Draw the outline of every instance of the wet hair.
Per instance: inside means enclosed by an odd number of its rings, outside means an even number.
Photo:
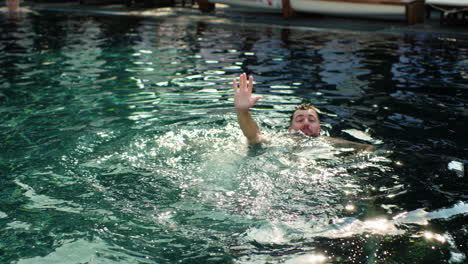
[[[293,120],[294,114],[297,110],[307,110],[311,109],[316,113],[319,120],[320,120],[320,117],[317,108],[310,104],[304,103],[303,104],[297,105],[292,113],[290,117],[290,124],[291,124]]]

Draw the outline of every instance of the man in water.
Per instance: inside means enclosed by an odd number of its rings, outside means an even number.
[[[6,0],[6,4],[8,11],[12,13],[17,12],[18,12],[20,8],[19,5],[19,0]]]
[[[247,80],[247,75],[244,73],[240,75],[239,84],[235,78],[233,81],[233,88],[235,92],[234,99],[237,115],[239,125],[244,135],[247,139],[249,144],[258,144],[264,142],[265,140],[262,136],[258,125],[251,115],[249,109],[255,105],[258,100],[262,98],[261,96],[252,97],[253,83],[253,76],[250,76]],[[319,137],[321,132],[320,121],[316,108],[308,104],[302,104],[297,106],[292,116],[290,126],[287,132],[296,131],[300,131],[307,136],[312,137]],[[345,140],[328,137],[322,137],[336,146],[341,147],[349,147],[358,150],[371,151],[375,148],[370,145],[357,143]]]

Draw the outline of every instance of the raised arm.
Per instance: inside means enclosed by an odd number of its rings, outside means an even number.
[[[247,139],[249,144],[257,144],[262,142],[260,131],[258,124],[253,119],[250,113],[249,109],[254,106],[257,101],[263,97],[258,96],[256,97],[252,97],[253,81],[253,76],[250,76],[247,81],[247,76],[244,72],[242,75],[241,73],[239,80],[239,84],[234,78],[233,83],[233,88],[235,92],[234,99],[237,115],[239,125],[244,135]]]
[[[331,143],[336,147],[340,147],[351,148],[355,149],[357,151],[361,151],[370,152],[375,150],[375,147],[371,145],[354,142],[338,138],[327,137],[323,137]]]

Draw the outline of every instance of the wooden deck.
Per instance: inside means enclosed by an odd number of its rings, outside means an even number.
[[[311,0],[310,3],[312,6],[315,3],[324,5],[329,4],[348,6],[354,6],[354,8],[360,8],[361,4],[365,8],[371,6],[375,6],[378,10],[378,6],[389,7],[402,7],[401,12],[405,18],[408,25],[424,22],[425,16],[425,7],[424,0]],[[291,0],[282,0],[282,11],[284,19],[289,19],[295,16],[293,15],[299,11],[306,12],[301,10],[294,10],[291,4]],[[210,11],[215,8],[215,4],[210,2],[207,0],[198,0],[198,4],[201,11]]]

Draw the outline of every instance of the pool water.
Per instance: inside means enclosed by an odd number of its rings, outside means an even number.
[[[212,24],[181,18],[147,19],[36,14],[13,20],[0,16],[0,147],[0,263],[386,263],[463,263],[467,261],[468,245],[467,140],[468,40],[461,37],[426,34],[339,32],[316,31],[264,25]],[[264,96],[252,112],[270,142],[260,147],[249,149],[237,125],[232,96],[231,81],[244,71],[255,76],[255,92]],[[359,153],[331,146],[326,141],[287,134],[289,116],[295,105],[306,102],[316,105],[320,110],[324,135],[375,145],[377,150],[371,153]]]

